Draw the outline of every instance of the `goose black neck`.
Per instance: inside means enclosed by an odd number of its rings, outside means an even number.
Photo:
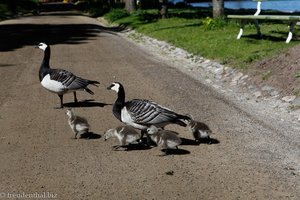
[[[120,86],[119,90],[117,94],[118,96],[113,107],[113,112],[116,117],[121,121],[121,112],[122,108],[125,106],[125,92],[123,86]]]
[[[51,50],[50,52],[50,47],[49,46],[45,49],[44,54],[44,56],[42,64],[43,67],[50,68],[50,63],[49,65]]]
[[[39,80],[42,81],[44,77],[48,72],[50,69],[49,61],[50,59],[50,48],[49,46],[45,49],[44,53],[44,57],[42,63],[40,67],[39,74]]]
[[[121,104],[124,104],[125,102],[125,91],[123,86],[121,85],[120,84],[119,90],[117,94],[118,94],[118,97],[116,101],[117,102]]]

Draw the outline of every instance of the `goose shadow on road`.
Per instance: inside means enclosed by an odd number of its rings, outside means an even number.
[[[63,105],[66,107],[70,108],[85,107],[103,107],[109,105],[113,105],[111,104],[104,103],[100,102],[97,102],[92,99],[88,99],[90,100],[85,100],[76,102],[72,102],[64,103]]]
[[[100,134],[92,132],[88,132],[88,133],[81,134],[79,138],[82,139],[100,139],[102,136]]]
[[[183,138],[181,137],[182,142],[181,145],[193,145],[197,146],[201,144],[206,144],[210,145],[215,144],[219,144],[220,142],[219,140],[212,138],[204,138],[199,140],[198,142],[194,140],[186,138]]]

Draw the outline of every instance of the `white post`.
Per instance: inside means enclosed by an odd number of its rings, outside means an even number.
[[[289,43],[291,40],[293,36],[294,28],[296,24],[296,21],[295,23],[294,21],[290,23],[290,30],[288,36],[286,40],[286,43]]]
[[[240,39],[243,34],[243,28],[240,28],[240,31],[237,37],[237,39]]]
[[[258,16],[260,14],[261,10],[261,3],[263,2],[259,1],[257,3],[257,10],[255,14],[254,15],[254,16]]]

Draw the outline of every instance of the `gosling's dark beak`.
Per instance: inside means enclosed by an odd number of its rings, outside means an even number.
[[[104,138],[105,141],[108,139]]]

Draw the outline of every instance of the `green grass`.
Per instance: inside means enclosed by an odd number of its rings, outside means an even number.
[[[294,75],[295,78],[300,78],[300,72],[296,72]]]
[[[268,57],[276,55],[291,47],[299,43],[299,41],[292,41],[288,44],[285,43],[288,31],[287,23],[278,24],[264,23],[261,26],[261,30],[264,36],[263,39],[256,38],[256,27],[252,24],[247,24],[244,29],[244,36],[239,40],[236,39],[239,29],[239,24],[234,21],[221,20],[217,20],[207,17],[207,12],[203,16],[196,10],[170,10],[170,18],[166,19],[158,19],[157,10],[151,10],[147,11],[139,11],[128,16],[122,17],[114,20],[114,22],[134,28],[136,31],[155,38],[166,41],[178,47],[185,49],[191,53],[203,56],[207,58],[216,60],[222,63],[243,69],[248,67],[255,61]]]

